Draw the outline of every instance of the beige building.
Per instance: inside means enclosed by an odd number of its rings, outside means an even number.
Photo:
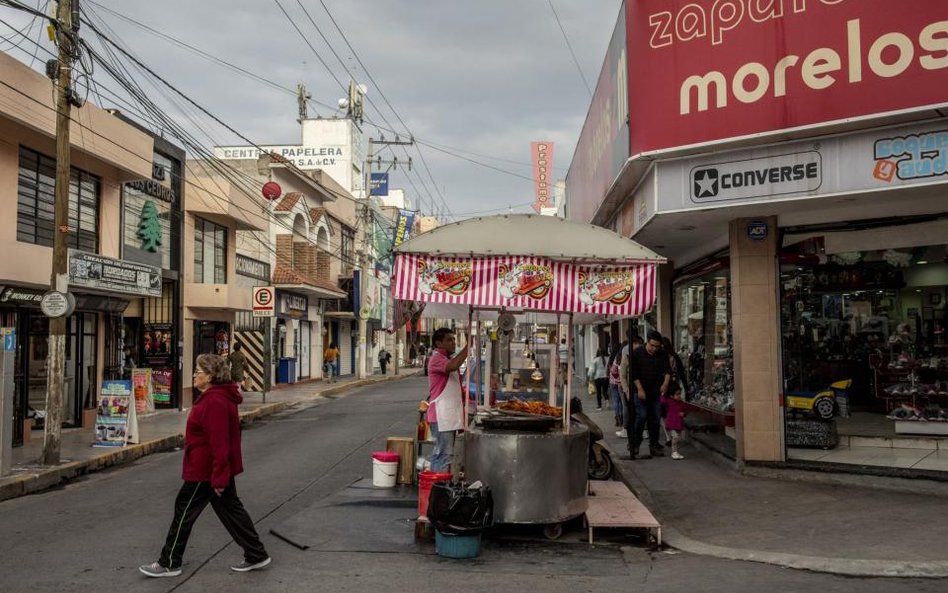
[[[201,353],[230,354],[237,313],[251,310],[251,291],[240,286],[236,280],[237,231],[266,231],[268,218],[265,204],[257,186],[238,182],[239,177],[223,173],[203,161],[187,161],[188,185],[185,192],[184,266],[183,376],[190,378],[195,357]],[[191,389],[189,381],[184,390],[183,407],[190,407]]]
[[[122,372],[115,367],[122,344],[120,325],[115,322],[131,301],[161,295],[161,268],[121,260],[122,185],[127,181],[152,178],[153,138],[88,102],[82,107],[72,109],[71,144],[70,249],[70,290],[76,298],[76,311],[68,317],[64,425],[89,429],[94,423],[98,384]],[[0,325],[16,329],[15,429],[12,438],[19,445],[42,427],[46,400],[48,318],[39,310],[39,300],[50,284],[54,227],[55,143],[55,114],[53,85],[47,78],[5,54],[0,54],[0,195],[0,250],[4,255],[0,264]],[[122,276],[143,274],[150,286],[110,282],[103,271]]]

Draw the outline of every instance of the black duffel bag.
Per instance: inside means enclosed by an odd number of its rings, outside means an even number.
[[[493,523],[493,500],[490,488],[478,481],[471,484],[463,482],[437,482],[432,485],[427,512],[428,518],[438,531],[444,534],[460,535],[478,533]]]

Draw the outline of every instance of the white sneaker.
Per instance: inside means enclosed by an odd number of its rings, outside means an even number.
[[[272,559],[268,557],[263,560],[253,563],[243,559],[240,563],[230,567],[232,571],[239,572],[247,572],[260,569],[266,567],[271,563]]]
[[[617,437],[622,438],[628,438],[627,430],[625,429],[621,429],[615,433]]]
[[[174,577],[179,576],[182,572],[180,567],[174,569],[162,566],[157,562],[140,566],[139,569],[141,573],[149,577],[159,578],[164,577]]]
[[[677,452],[673,452],[670,457],[674,460],[680,460],[684,459],[684,456]]]

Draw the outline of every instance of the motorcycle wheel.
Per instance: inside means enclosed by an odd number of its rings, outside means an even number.
[[[601,454],[601,462],[597,463],[594,456],[590,458],[588,470],[588,477],[593,480],[607,480],[611,478],[613,471],[613,462],[610,455],[604,451]]]

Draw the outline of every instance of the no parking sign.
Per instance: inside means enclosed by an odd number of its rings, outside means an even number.
[[[253,288],[253,317],[274,317],[275,295],[274,287],[269,286],[259,286]]]

